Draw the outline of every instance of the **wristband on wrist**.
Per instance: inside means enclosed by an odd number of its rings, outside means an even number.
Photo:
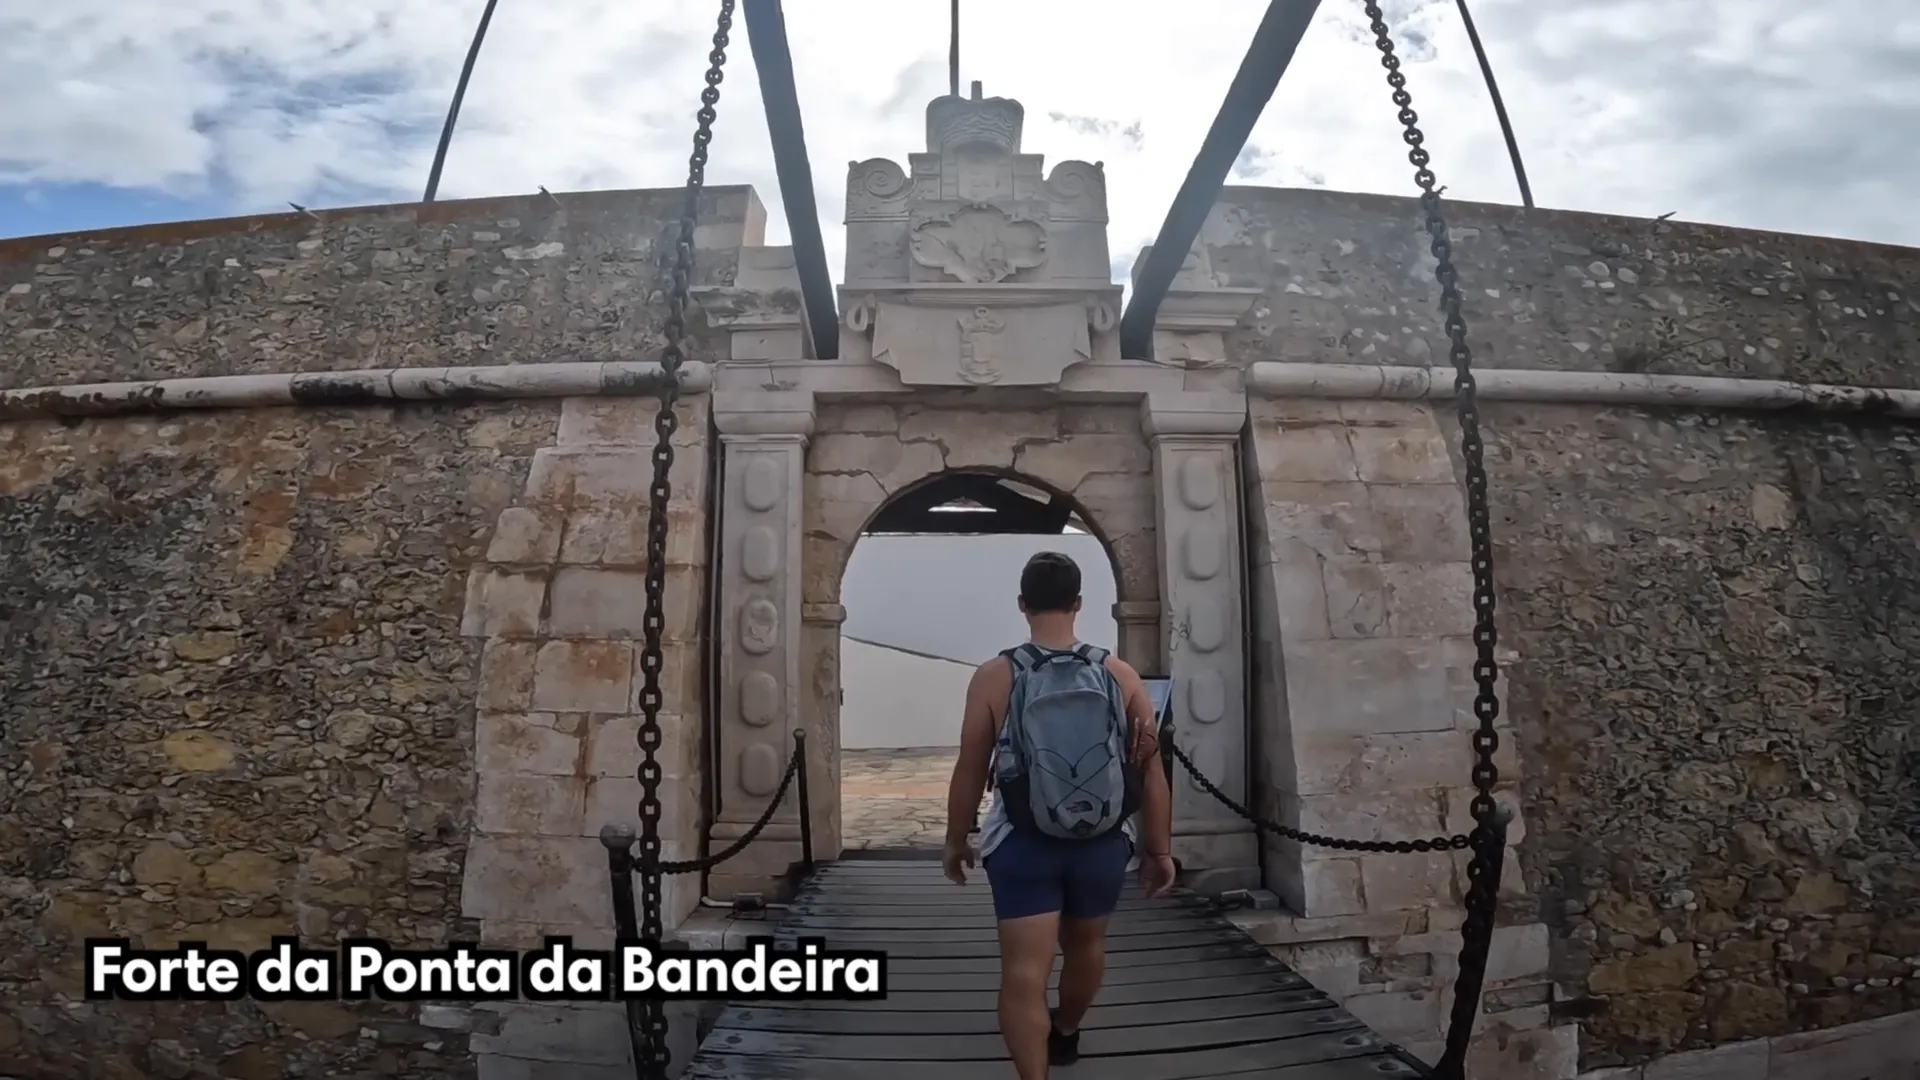
[[[1147,852],[1147,857],[1158,858],[1166,858],[1171,857],[1171,852],[1165,852],[1157,853],[1153,852]]]

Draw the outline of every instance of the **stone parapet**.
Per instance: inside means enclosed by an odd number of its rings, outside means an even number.
[[[670,267],[685,192],[675,188],[509,197],[278,214],[0,241],[0,337],[8,357],[0,389],[271,373],[645,360],[658,355],[665,308],[658,291]],[[741,269],[742,250],[763,244],[766,213],[750,187],[709,186],[700,200],[692,283],[699,288],[730,286]],[[689,322],[692,359],[726,359],[727,347],[696,312]]]

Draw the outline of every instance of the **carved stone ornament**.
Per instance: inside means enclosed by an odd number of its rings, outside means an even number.
[[[1001,381],[1005,364],[1005,340],[1006,320],[982,305],[958,318],[960,337],[958,370],[962,379],[976,385],[987,385]]]
[[[940,271],[963,283],[980,284],[1002,282],[1021,270],[1041,266],[1046,260],[1046,228],[1039,223],[1025,218],[1014,218],[995,206],[975,203],[965,205],[950,214],[933,217],[914,228],[909,239],[912,256],[917,264]]]

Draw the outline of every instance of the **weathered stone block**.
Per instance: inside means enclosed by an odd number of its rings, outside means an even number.
[[[1388,625],[1390,636],[1407,638],[1436,637],[1461,634],[1471,630],[1475,617],[1472,599],[1472,581],[1470,563],[1458,562],[1419,564],[1390,563],[1380,566],[1380,572],[1389,616]]]
[[[645,574],[633,571],[567,566],[555,571],[547,623],[548,633],[558,637],[601,638],[637,638],[643,633],[646,608]],[[677,599],[669,590],[667,601]]]
[[[487,561],[500,564],[549,564],[558,556],[561,540],[561,522],[557,514],[536,507],[514,506],[501,511],[486,554]]]
[[[1442,824],[1441,810],[1437,795],[1429,792],[1406,792],[1387,797],[1376,795],[1317,795],[1290,797],[1285,812],[1297,816],[1298,826],[1303,831],[1358,840],[1408,840],[1439,835]],[[1307,849],[1308,858],[1335,857],[1334,853],[1319,854],[1321,849]]]
[[[583,742],[578,730],[562,730],[560,719],[553,714],[516,714],[482,713],[475,720],[475,767],[481,773],[519,773],[549,776],[574,776],[580,773],[583,754]]]
[[[1151,472],[1152,462],[1147,439],[1136,430],[1132,432],[1069,435],[1056,442],[1029,443],[1021,447],[1016,457],[1015,470],[1065,492],[1077,492],[1095,474],[1142,475]]]
[[[1351,858],[1332,858],[1304,863],[1282,860],[1268,863],[1269,885],[1291,909],[1306,917],[1321,918],[1359,914],[1367,910],[1362,885],[1359,860]]]
[[[1254,576],[1255,610],[1271,609],[1282,640],[1309,641],[1325,640],[1331,636],[1328,597],[1319,556],[1296,541],[1285,541],[1269,549],[1272,559]]]
[[[1371,483],[1400,484],[1451,484],[1456,476],[1447,441],[1428,407],[1388,402],[1341,402],[1341,411],[1348,424],[1347,433],[1358,479]],[[1386,411],[1369,414],[1369,407],[1387,406]]]
[[[1340,561],[1378,559],[1385,548],[1381,525],[1377,519],[1366,486],[1358,483],[1309,484],[1288,482],[1266,482],[1262,484],[1266,534],[1274,544],[1288,540],[1299,541],[1324,559]]]
[[[1397,1040],[1426,1037],[1445,1028],[1440,991],[1393,991],[1355,994],[1344,1001],[1345,1008],[1360,1021],[1388,1039]]]
[[[1253,427],[1255,447],[1263,479],[1282,482],[1331,483],[1351,482],[1361,479],[1356,467],[1354,448],[1349,442],[1347,425],[1337,423],[1300,424],[1293,422],[1257,423]]]
[[[1396,636],[1390,632],[1387,584],[1380,564],[1348,560],[1328,559],[1322,565],[1329,631],[1332,637],[1338,639],[1357,639]]]
[[[637,733],[642,717],[637,714],[589,717],[587,724],[587,776],[634,776],[640,761]],[[678,781],[698,777],[701,739],[697,712],[690,714],[662,712],[658,719],[663,731],[663,742],[656,756],[666,775]]]
[[[552,641],[541,646],[536,659],[532,700],[532,708],[546,712],[578,712],[617,713],[624,712],[630,699],[635,648],[629,641]]]
[[[1381,557],[1388,562],[1429,563],[1467,560],[1470,556],[1463,493],[1447,485],[1368,484],[1368,500],[1377,524]]]
[[[492,640],[485,645],[481,661],[479,703],[480,709],[502,712],[523,712],[530,707],[538,646],[530,641]]]
[[[562,563],[644,570],[649,561],[648,527],[651,515],[649,506],[641,505],[586,505],[575,508],[566,514],[564,540],[558,549],[558,560]],[[677,490],[668,507],[669,530],[665,558],[669,567],[704,565],[707,560],[706,510],[702,502],[703,491]]]
[[[1447,700],[1446,673],[1440,648],[1430,641],[1382,638],[1369,640],[1302,641],[1282,643],[1292,726],[1297,733],[1339,733],[1360,735],[1449,730],[1455,725],[1454,710]]]
[[[1359,859],[1366,909],[1375,911],[1419,909],[1455,904],[1453,859],[1445,853],[1411,854],[1368,854]]]
[[[653,473],[651,449],[594,447],[548,447],[535,453],[526,482],[525,502],[529,505],[570,510],[584,506],[647,506]],[[677,491],[705,483],[707,463],[702,446],[689,446],[677,453],[667,475],[670,485]]]
[[[1525,925],[1496,927],[1490,947],[1486,978],[1489,985],[1547,978],[1550,959],[1549,929],[1545,924],[1531,923]]]
[[[560,447],[604,446],[652,448],[657,442],[655,420],[659,410],[658,400],[650,396],[638,397],[577,397],[562,399],[556,443]],[[703,446],[707,438],[706,421],[709,399],[702,397],[682,398],[676,405],[675,415],[678,425],[672,437],[672,445],[678,448]]]
[[[476,567],[469,576],[466,605],[461,626],[463,635],[478,637],[530,637],[537,633],[548,582],[544,572],[525,573],[488,567]]]
[[[1358,736],[1335,733],[1300,733],[1292,741],[1297,771],[1296,791],[1301,794],[1358,793],[1457,787],[1469,774],[1475,757],[1470,740],[1463,732],[1449,730]],[[1494,759],[1503,777],[1511,779],[1519,774],[1518,751],[1512,731],[1506,731]],[[1453,813],[1454,802],[1449,802],[1448,828],[1467,832],[1472,820]]]
[[[475,802],[475,825],[481,832],[496,835],[544,836],[578,836],[585,806],[586,780],[577,777],[484,772],[478,775]]]
[[[487,836],[475,836],[469,846],[462,886],[463,914],[472,918],[518,922],[598,925],[610,918],[605,848],[596,839],[557,837]]]

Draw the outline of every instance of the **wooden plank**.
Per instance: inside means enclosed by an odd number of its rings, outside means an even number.
[[[1411,1080],[1421,1074],[1399,1060],[1381,1052],[1358,1051],[1343,1045],[1344,1035],[1330,1034],[1225,1048],[1146,1055],[1083,1059],[1075,1073],[1100,1080],[1223,1080],[1230,1077],[1264,1080]],[[751,1057],[702,1053],[687,1067],[683,1080],[901,1080],[907,1068],[913,1080],[981,1080],[1012,1075],[1011,1065],[1003,1065],[998,1073],[972,1062],[827,1061]]]
[[[956,920],[952,919],[901,921],[838,917],[802,916],[783,920],[778,924],[797,933],[833,935],[843,933],[855,933],[862,937],[925,941],[998,941],[998,927],[991,919]],[[1106,937],[1113,938],[1195,931],[1238,931],[1228,920],[1209,916],[1195,916],[1182,913],[1174,916],[1149,918],[1129,917],[1112,918],[1107,924]]]
[[[974,994],[964,1007],[936,1014],[919,1011],[882,1011],[875,1007],[885,1002],[858,1003],[841,1002],[838,1010],[799,1010],[782,1007],[742,1006],[726,1010],[716,1023],[719,1028],[819,1034],[871,1034],[907,1038],[926,1035],[998,1034],[1000,1030],[994,994]],[[1116,1004],[1100,1001],[1086,1016],[1081,1029],[1089,1031],[1120,1027],[1140,1027],[1333,1008],[1335,1004],[1325,994],[1302,990],[1217,998],[1198,997],[1169,1001]]]
[[[1266,974],[1245,974],[1174,979],[1156,978],[1140,982],[1103,985],[1095,1010],[1096,1014],[1113,1006],[1184,1001],[1188,999],[1219,999],[1280,993],[1318,993],[1304,977],[1292,972],[1276,970]],[[988,1011],[996,1009],[998,978],[982,979],[977,989],[956,988],[954,979],[922,976],[934,989],[906,990],[890,984],[887,998],[854,1005],[863,1015],[890,1012],[906,1013]],[[780,1002],[779,1007],[787,1011],[845,1010],[851,1007],[847,1001],[820,1000]],[[1050,980],[1050,988],[1057,989],[1060,972],[1056,969]],[[1156,973],[1167,969],[1140,969]]]
[[[847,902],[837,897],[814,897],[801,899],[788,908],[766,912],[769,917],[793,919],[802,918],[839,918],[870,921],[876,924],[904,920],[910,925],[937,925],[951,920],[953,911],[976,912],[991,921],[992,903],[944,905],[932,905],[934,910],[925,910],[929,905]],[[1223,917],[1228,911],[1212,905],[1196,905],[1151,903],[1137,906],[1116,909],[1108,918],[1112,921],[1164,921],[1176,919],[1205,919]]]
[[[955,911],[993,911],[993,895],[986,892],[973,896],[951,887],[947,892],[932,892],[928,890],[889,892],[855,892],[851,890],[834,890],[827,895],[820,892],[804,892],[792,902],[799,907],[816,907],[830,903],[836,907],[855,907],[862,910],[871,907],[946,907]],[[1145,911],[1170,907],[1213,907],[1202,901],[1181,901],[1165,899],[1147,899],[1141,896],[1122,896],[1115,911]]]
[[[1285,965],[1263,953],[1228,957],[1199,958],[1190,955],[1180,963],[1108,967],[1102,984],[1108,988],[1133,984],[1222,977],[1252,977],[1277,975],[1290,971]],[[999,986],[1000,970],[997,959],[979,960],[907,960],[889,963],[886,968],[888,993],[935,990],[994,990]]]
[[[1000,957],[1000,942],[992,939],[930,941],[917,939],[912,932],[895,933],[841,930],[821,935],[827,948],[884,950],[892,959],[915,958],[953,958]],[[1112,965],[1124,958],[1169,952],[1187,953],[1198,948],[1213,945],[1238,945],[1247,939],[1237,930],[1228,928],[1156,933],[1111,938],[1107,943],[1107,964]],[[815,937],[817,932],[783,925],[776,935],[781,941]]]
[[[1110,952],[1105,960],[1109,977],[1116,972],[1133,968],[1162,967],[1190,962],[1213,961],[1235,958],[1255,958],[1266,955],[1257,945],[1236,943],[1207,945],[1146,951]],[[889,983],[895,974],[954,972],[999,972],[1001,962],[997,949],[978,955],[897,955],[889,957],[886,967]]]
[[[725,1055],[905,1062],[935,1061],[956,1062],[1006,1061],[1005,1043],[998,1033],[905,1038],[887,1034],[822,1034],[721,1029],[709,1036],[708,1045]],[[1090,1030],[1081,1035],[1082,1059],[1225,1047],[1331,1032],[1358,1035],[1357,1050],[1370,1040],[1357,1020],[1338,1008],[1328,1007],[1254,1018],[1240,1017],[1151,1026]]]

